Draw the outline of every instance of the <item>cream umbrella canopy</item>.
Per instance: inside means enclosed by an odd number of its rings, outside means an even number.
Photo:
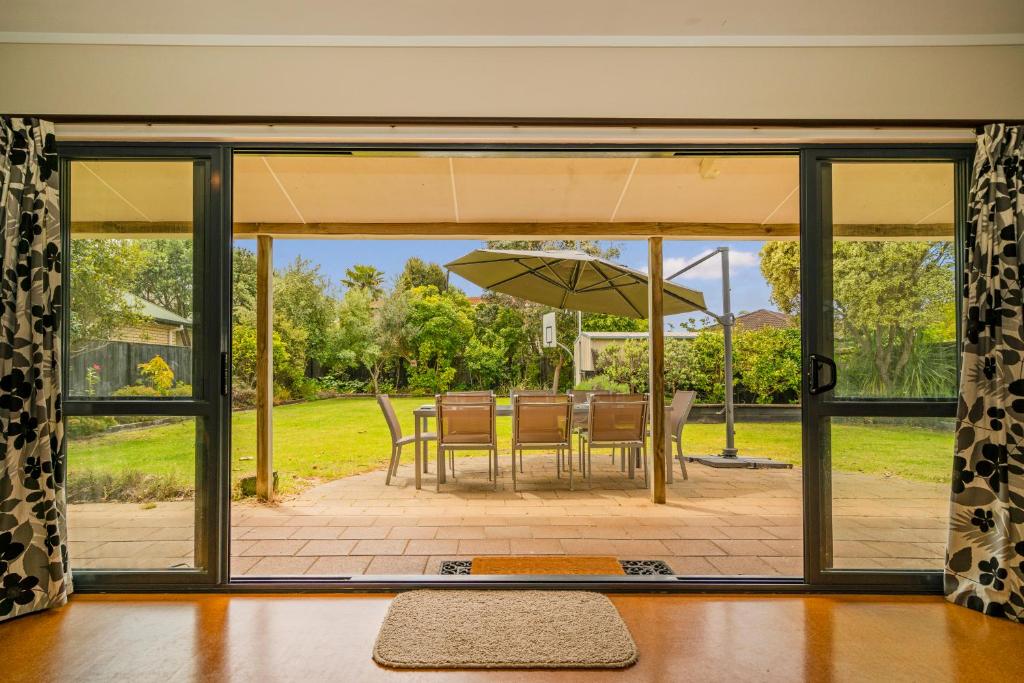
[[[646,319],[648,278],[645,273],[576,250],[529,251],[486,249],[477,249],[447,264],[446,269],[485,289],[557,308]],[[701,292],[665,281],[664,286],[664,315],[706,310],[704,297]]]

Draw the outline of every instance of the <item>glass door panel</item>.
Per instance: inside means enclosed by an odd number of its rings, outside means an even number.
[[[805,457],[809,465],[807,486],[817,508],[809,528],[811,577],[819,582],[906,585],[938,585],[947,520],[958,368],[957,236],[966,198],[963,185],[967,161],[965,150],[924,148],[901,150],[821,150],[805,154],[805,173],[813,203],[806,205],[803,307],[805,338]]]
[[[219,253],[216,214],[211,211],[216,157],[177,150],[164,154],[76,147],[63,148],[65,240],[65,367],[68,527],[71,561],[79,586],[148,582],[179,583],[214,581],[219,560],[217,518],[221,391],[218,378],[220,335],[207,333],[219,329],[218,280],[214,263]]]

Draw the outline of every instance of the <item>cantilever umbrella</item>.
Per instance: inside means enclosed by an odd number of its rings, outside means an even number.
[[[640,318],[647,318],[647,293],[648,279],[645,273],[578,251],[571,250],[533,251],[478,249],[445,265],[447,269],[486,289],[557,308]],[[664,315],[706,310],[703,293],[664,281]]]

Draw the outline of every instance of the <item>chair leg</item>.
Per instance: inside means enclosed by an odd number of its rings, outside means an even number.
[[[682,452],[681,445],[681,438],[676,441],[676,451],[680,466],[682,474],[684,480],[688,480],[688,473],[684,457]]]
[[[569,490],[572,491],[574,490],[574,482],[572,457],[571,438],[568,443],[569,443],[568,450],[569,451],[568,456],[569,470],[568,474],[569,480]]]
[[[626,470],[626,459],[627,449],[625,448],[620,449],[620,471],[625,472]]]
[[[515,448],[512,448],[512,486],[513,492],[517,492],[517,477],[515,463],[516,459]]]
[[[493,490],[498,491],[498,475],[499,471],[498,460],[498,451],[495,447],[492,452],[489,453],[489,459],[493,459],[494,467],[494,473]]]
[[[396,451],[396,447],[393,444],[392,448],[387,471],[385,485],[390,485],[391,478],[393,473],[396,468],[396,459],[395,455]]]
[[[519,454],[519,468],[520,472],[524,472],[523,461],[523,451],[524,450],[520,449]],[[514,467],[514,463],[513,461],[513,465]]]
[[[435,478],[436,484],[435,491],[440,494],[441,478],[443,471],[442,469],[444,460],[444,455],[443,450],[439,444],[438,446],[437,460],[438,466],[438,470]]]

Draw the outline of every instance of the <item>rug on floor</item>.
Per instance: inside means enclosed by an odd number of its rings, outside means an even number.
[[[622,569],[622,573],[628,576],[653,576],[658,575],[673,576],[674,572],[666,562],[659,560],[642,559],[644,560],[616,560]],[[446,560],[441,562],[439,574],[444,575],[468,575],[473,574],[473,560]],[[537,573],[535,572],[508,572],[512,573]]]
[[[588,668],[619,669],[634,665],[638,656],[636,646],[626,625],[610,600],[599,593],[580,591],[503,590],[495,591],[465,590],[419,590],[399,594],[391,604],[374,646],[373,659],[383,666],[407,669],[481,669],[522,668],[569,669]]]

